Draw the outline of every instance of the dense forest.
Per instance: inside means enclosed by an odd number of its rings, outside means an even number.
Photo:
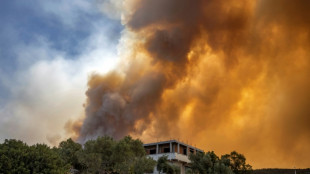
[[[0,146],[0,174],[64,174],[68,173],[83,174],[133,174],[152,173],[155,166],[163,173],[172,174],[176,174],[180,173],[180,168],[169,162],[167,156],[160,157],[157,162],[147,156],[142,143],[139,139],[134,139],[128,135],[120,140],[115,140],[110,137],[107,136],[87,141],[83,146],[70,139],[61,142],[58,147],[50,147],[44,144],[36,144],[30,146],[19,140],[5,140]],[[252,167],[246,163],[246,158],[241,154],[234,151],[229,154],[223,155],[219,158],[213,151],[211,152],[192,154],[189,157],[191,161],[186,173],[200,174],[246,174],[252,172]]]

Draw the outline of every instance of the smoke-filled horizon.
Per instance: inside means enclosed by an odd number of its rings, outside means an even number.
[[[310,25],[310,0],[259,0],[255,1],[241,0],[220,1],[216,0],[124,0],[123,5],[122,21],[125,27],[119,45],[119,51],[122,61],[118,68],[104,75],[95,74],[88,80],[87,100],[85,106],[85,117],[74,130],[78,135],[78,141],[82,142],[99,136],[108,135],[119,138],[129,134],[148,142],[175,137],[192,142],[198,147],[207,151],[212,150],[223,154],[235,150],[245,154],[250,163],[256,168],[277,167],[309,167],[310,145],[310,66],[309,51],[310,37],[309,33]]]

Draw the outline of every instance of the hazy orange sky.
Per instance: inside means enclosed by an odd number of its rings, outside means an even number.
[[[8,83],[10,78],[0,77],[7,87],[25,84],[23,88],[12,88],[13,97],[1,108],[0,138],[19,138],[31,143],[41,141],[54,145],[65,138],[72,137],[82,143],[97,136],[110,135],[117,139],[129,134],[146,142],[150,142],[174,138],[196,146],[206,151],[215,151],[218,156],[235,150],[245,155],[249,164],[256,168],[310,168],[310,15],[310,1],[306,0],[183,0],[102,0],[91,3],[80,0],[74,5],[66,3],[66,8],[75,10],[67,14],[52,11],[54,15],[62,14],[59,19],[71,18],[63,22],[66,31],[74,31],[89,20],[72,23],[72,21],[86,19],[96,11],[96,20],[87,26],[92,29],[88,37],[77,44],[77,53],[71,55],[64,50],[57,50],[49,38],[41,38],[36,42],[40,49],[39,53],[31,51],[24,45],[25,50],[31,58],[32,54],[55,58],[51,60],[47,58],[31,64],[29,68],[16,74],[17,83]],[[108,19],[98,21],[97,12]],[[18,80],[28,79],[30,86]],[[74,14],[84,12],[84,18]],[[41,126],[37,127],[40,131],[33,128],[32,124]],[[49,5],[46,11],[50,12],[53,8]],[[17,127],[14,134],[11,127]],[[60,43],[72,42],[67,40]],[[7,117],[13,113],[14,117]]]

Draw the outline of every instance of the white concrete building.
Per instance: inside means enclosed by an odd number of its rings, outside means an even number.
[[[190,153],[201,153],[204,151],[194,147],[186,144],[176,140],[171,140],[167,141],[163,141],[154,143],[144,144],[144,147],[148,156],[152,158],[157,161],[161,156],[168,156],[168,160],[175,165],[180,167],[181,174],[185,174],[186,168],[187,168],[189,163],[190,163],[189,156]],[[154,174],[160,173],[155,168],[154,170]]]

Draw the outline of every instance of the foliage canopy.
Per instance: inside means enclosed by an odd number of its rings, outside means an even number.
[[[5,140],[3,144],[0,144],[0,173],[13,174],[17,173],[30,174],[47,174],[70,173],[91,174],[97,174],[106,173],[115,174],[119,173],[126,174],[134,174],[152,173],[155,166],[157,167],[158,171],[169,174],[180,174],[180,167],[175,165],[169,161],[167,156],[160,157],[157,162],[147,156],[142,143],[139,139],[134,139],[129,136],[117,141],[110,137],[104,136],[96,139],[87,141],[83,146],[70,139],[61,142],[58,147],[51,148],[44,144],[37,144],[30,146],[19,140]],[[252,167],[246,163],[245,156],[234,151],[229,154],[223,155],[219,158],[212,150],[211,152],[203,153],[190,154],[189,158],[191,162],[187,173],[202,174],[248,174],[252,172]]]
[[[89,173],[93,174],[106,173],[134,173],[141,174],[147,172],[152,172],[157,162],[147,157],[141,141],[137,139],[133,139],[129,136],[117,141],[110,137],[106,136],[104,137],[99,137],[95,140],[90,140],[85,143],[83,148],[81,144],[75,142],[71,139],[61,142],[58,147],[51,148],[44,144],[38,144],[30,146],[21,141],[12,139],[11,140],[7,140],[2,144],[0,144],[0,173],[12,174],[19,173],[27,174],[44,173],[52,174],[67,173],[71,170],[77,173],[85,174]]]
[[[187,173],[212,174],[248,174],[252,172],[252,167],[248,164],[246,164],[246,159],[244,155],[240,154],[235,151],[234,151],[229,154],[223,155],[222,155],[220,159],[213,151],[205,153],[201,153],[191,154],[190,157],[191,162],[190,165],[191,169],[187,171],[189,172]]]

